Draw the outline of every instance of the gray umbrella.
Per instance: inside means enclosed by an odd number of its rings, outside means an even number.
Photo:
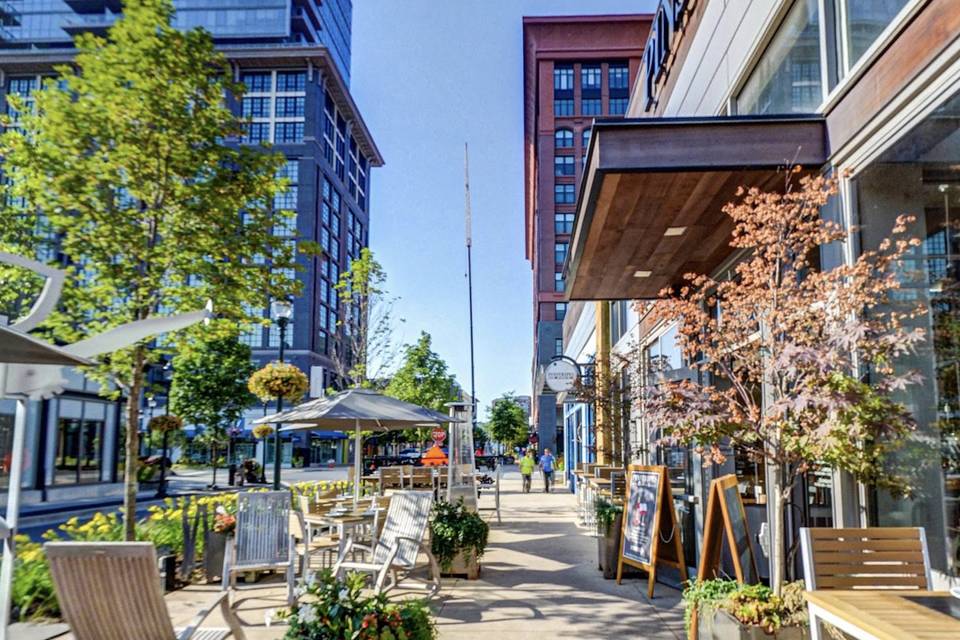
[[[40,365],[60,365],[73,366],[90,364],[89,360],[71,354],[58,347],[11,328],[0,326],[0,362],[5,363]]]
[[[436,411],[390,397],[369,389],[349,389],[331,396],[309,401],[286,411],[256,419],[254,424],[273,423],[288,424],[281,431],[315,430],[338,431],[354,431],[355,438],[354,501],[358,501],[362,469],[361,454],[361,431],[386,432],[461,421]]]

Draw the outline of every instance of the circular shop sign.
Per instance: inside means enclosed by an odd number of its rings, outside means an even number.
[[[545,381],[547,386],[553,391],[559,393],[570,391],[578,380],[579,374],[579,370],[576,364],[568,360],[562,359],[558,359],[550,362],[545,369]]]
[[[442,428],[434,428],[431,434],[434,441],[441,443],[446,439],[447,435],[446,430]]]

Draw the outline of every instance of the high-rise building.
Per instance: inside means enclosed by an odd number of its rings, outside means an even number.
[[[564,269],[573,230],[577,192],[595,118],[622,117],[626,112],[631,90],[640,67],[643,48],[651,23],[650,15],[528,17],[523,19],[525,168],[525,249],[533,272],[534,333],[532,418],[540,447],[557,448],[557,431],[561,427],[555,394],[543,388],[540,372],[547,363],[564,352],[562,326],[568,303],[565,292]]]
[[[349,92],[351,0],[264,0],[244,7],[228,0],[177,1],[176,24],[184,28],[202,26],[212,33],[219,50],[226,55],[235,78],[247,87],[242,100],[233,102],[236,111],[250,120],[244,136],[233,144],[270,144],[288,158],[283,173],[291,187],[275,198],[275,208],[295,212],[293,219],[274,230],[292,241],[314,241],[324,249],[321,257],[299,255],[302,295],[293,302],[293,316],[286,330],[286,358],[310,376],[312,397],[337,384],[334,345],[347,319],[334,287],[339,276],[369,243],[370,171],[384,162]],[[25,483],[27,501],[62,488],[62,495],[77,495],[78,485],[98,485],[79,494],[104,494],[116,491],[122,448],[119,407],[98,395],[96,385],[79,375],[71,375],[66,394],[39,404],[31,411],[31,461]],[[82,31],[104,32],[122,11],[119,0],[23,0],[0,3],[0,104],[5,105],[7,93],[29,94],[56,65],[68,62],[74,54],[71,37]],[[295,451],[308,465],[340,457],[343,452],[322,436],[300,435],[285,447],[284,458],[289,462]],[[242,336],[260,364],[276,358],[280,340],[276,322],[268,328],[258,327]],[[0,452],[11,433],[13,407],[0,402]],[[162,384],[157,398],[144,400],[144,423],[165,404]],[[238,455],[253,456],[253,442],[239,446]],[[262,414],[266,407],[251,412],[246,423]],[[269,307],[250,312],[269,318]]]

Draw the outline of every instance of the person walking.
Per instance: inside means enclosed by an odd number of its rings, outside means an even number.
[[[549,448],[545,448],[543,454],[540,459],[539,464],[540,469],[543,475],[545,489],[545,493],[549,493],[553,482],[553,476],[554,472],[555,460]]]
[[[536,466],[536,462],[534,458],[532,449],[527,449],[525,454],[520,460],[519,465],[522,478],[522,487],[523,493],[529,493],[531,489],[532,474]]]

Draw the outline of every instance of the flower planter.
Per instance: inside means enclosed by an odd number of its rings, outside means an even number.
[[[725,611],[714,611],[706,615],[698,614],[697,640],[809,640],[810,636],[808,627],[783,627],[774,634],[768,634],[760,627],[744,625]]]
[[[454,558],[448,571],[444,570],[441,571],[441,576],[448,577],[464,577],[469,580],[474,580],[479,579],[481,568],[475,553],[470,553],[469,560],[466,560],[463,553],[459,553]]]
[[[221,579],[222,575],[226,545],[230,535],[211,531],[207,533],[204,542],[204,570],[208,581]]]
[[[598,536],[598,567],[603,573],[604,579],[614,579],[616,575],[621,538],[622,518],[622,514],[618,514],[604,535]]]

